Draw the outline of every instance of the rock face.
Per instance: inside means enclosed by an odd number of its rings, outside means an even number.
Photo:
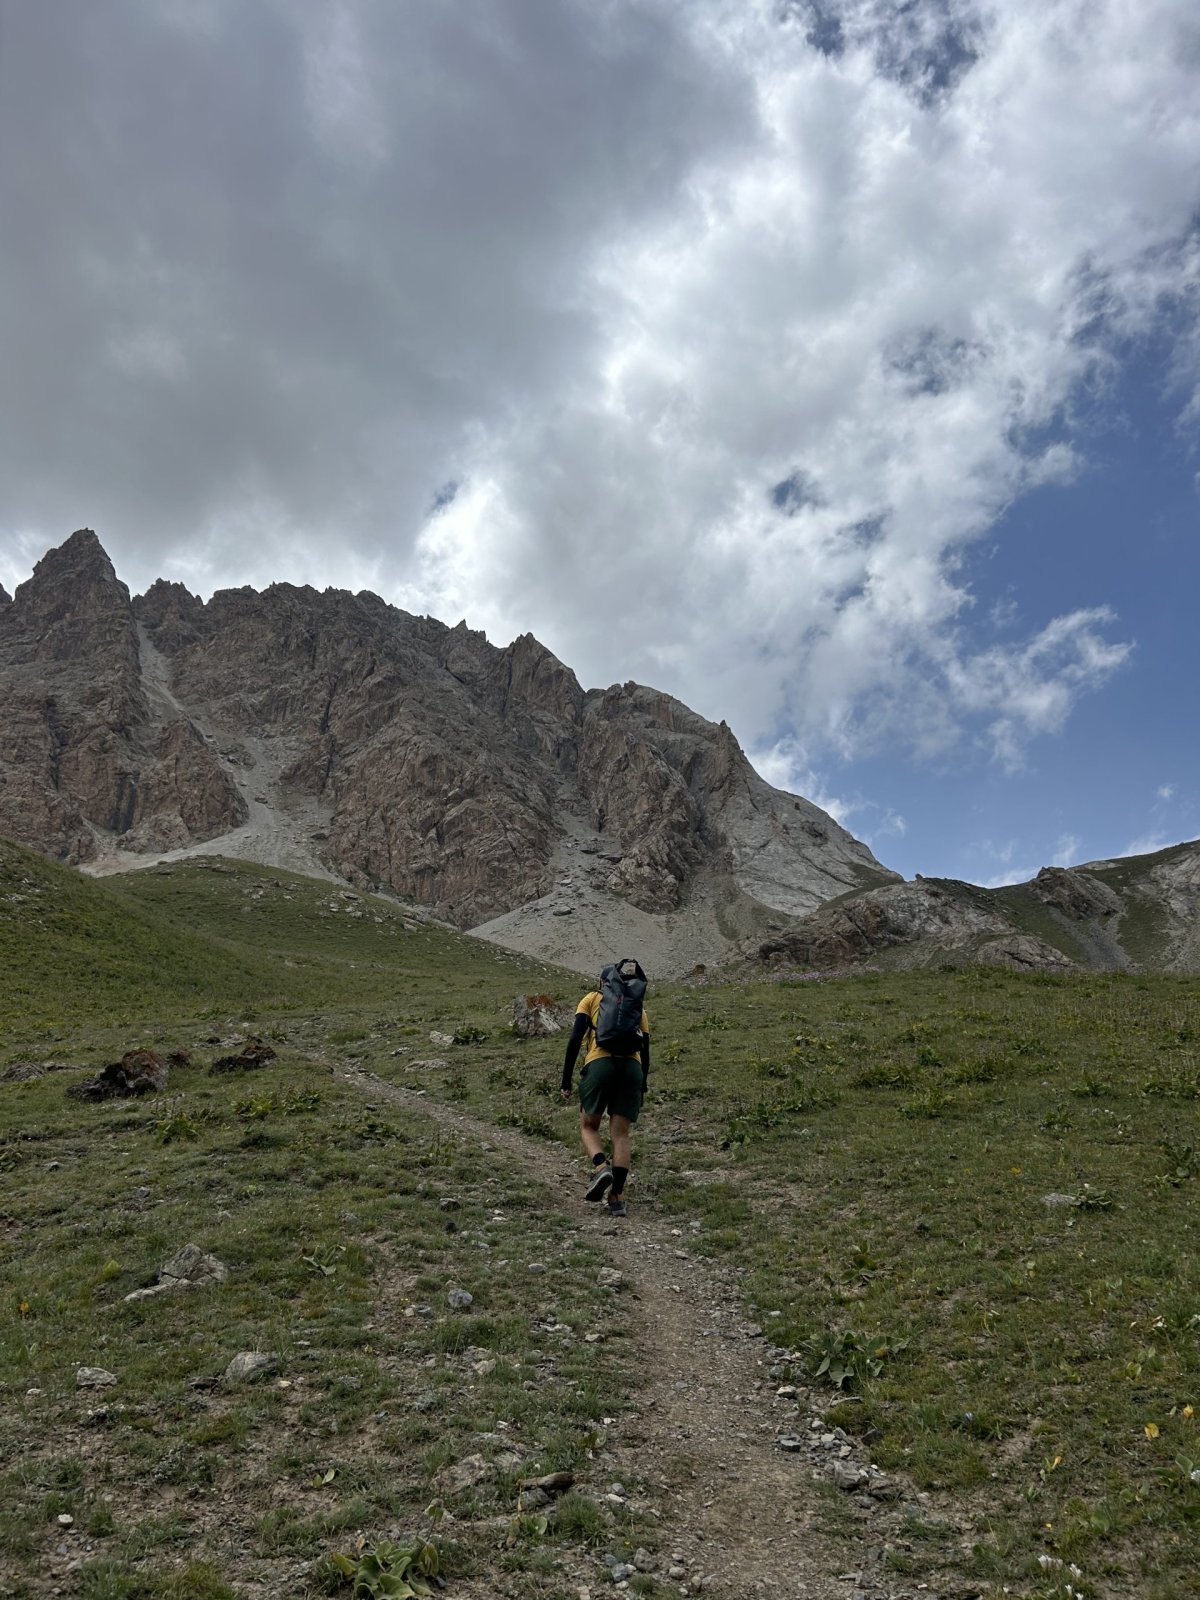
[[[143,687],[138,636],[129,594],[91,530],[81,530],[42,560],[31,578],[0,611],[0,831],[71,862],[95,857],[105,836],[137,848],[207,836],[235,825],[243,817],[238,793],[185,715],[152,706]]]
[[[990,890],[951,880],[923,879],[846,896],[767,939],[745,940],[734,959],[755,967],[825,970],[858,966],[911,967],[951,962],[1002,965],[1018,970],[1062,971],[1077,965],[1100,970],[1159,970],[1188,973],[1200,972],[1200,840],[1144,856],[1097,862],[1074,868],[1044,867],[1031,882]]]
[[[770,940],[761,941],[746,952],[752,960],[768,966],[818,970],[842,969],[875,961],[888,951],[902,956],[897,964],[922,965],[954,959],[1017,967],[1068,968],[1072,962],[1045,941],[1016,932],[1006,918],[968,885],[920,879],[859,894],[823,909]]]
[[[152,853],[187,852],[206,839],[223,852],[304,868],[278,853],[285,837],[361,888],[384,886],[465,927],[486,923],[558,892],[568,862],[584,863],[560,912],[587,900],[662,920],[699,897],[741,907],[804,914],[834,895],[894,879],[863,846],[811,803],[774,790],[755,774],[727,726],[714,726],[665,694],[632,683],[586,693],[569,670],[528,634],[501,650],[470,629],[408,615],[370,594],[277,585],[221,591],[205,604],[182,586],[159,581],[132,603],[95,536],[85,529],[47,556],[0,614],[0,698],[5,757],[0,773],[0,830],[66,860],[126,862]],[[611,959],[612,939],[602,929],[595,936]]]
[[[1072,919],[1108,918],[1121,910],[1120,897],[1103,882],[1081,870],[1046,866],[1028,886],[1033,895],[1047,906],[1055,908]]]

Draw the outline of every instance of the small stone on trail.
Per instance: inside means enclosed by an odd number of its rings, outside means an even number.
[[[856,1467],[845,1461],[836,1460],[831,1463],[829,1471],[830,1478],[838,1488],[848,1491],[858,1488],[863,1482],[867,1475],[861,1468]]]
[[[786,1452],[792,1452],[799,1451],[802,1447],[802,1442],[799,1438],[789,1435],[779,1437],[777,1441],[780,1448]]]
[[[82,1388],[94,1388],[114,1385],[118,1381],[115,1375],[108,1371],[98,1367],[82,1366],[77,1369],[76,1376],[76,1386]]]
[[[619,1291],[625,1284],[625,1279],[622,1273],[617,1269],[609,1267],[601,1268],[597,1277],[597,1282],[600,1287]]]
[[[895,1500],[901,1497],[901,1489],[889,1478],[882,1474],[871,1479],[865,1486],[867,1494],[877,1500]]]
[[[468,1291],[455,1287],[448,1290],[447,1299],[452,1309],[461,1310],[469,1308],[473,1303],[473,1297]]]

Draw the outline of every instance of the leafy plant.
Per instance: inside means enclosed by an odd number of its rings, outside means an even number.
[[[178,1141],[195,1142],[200,1136],[200,1129],[187,1111],[181,1108],[159,1119],[156,1124],[156,1131],[160,1143],[165,1145]]]
[[[437,1578],[440,1564],[439,1552],[433,1543],[415,1537],[402,1542],[382,1540],[373,1546],[360,1545],[355,1556],[335,1554],[329,1558],[332,1565],[350,1582],[352,1600],[406,1600],[434,1594],[435,1590],[429,1580]]]
[[[520,1512],[513,1518],[505,1537],[505,1547],[512,1548],[522,1543],[534,1542],[544,1537],[549,1529],[549,1519],[545,1514]]]
[[[888,1061],[883,1061],[865,1069],[857,1074],[853,1080],[856,1087],[865,1088],[911,1088],[916,1078],[914,1070],[910,1065]]]
[[[1195,1148],[1192,1144],[1176,1143],[1170,1140],[1163,1140],[1160,1146],[1167,1158],[1167,1171],[1162,1175],[1163,1181],[1174,1187],[1178,1187],[1194,1178],[1197,1171],[1197,1158]]]
[[[729,1028],[731,1022],[725,1013],[717,1010],[710,1010],[702,1015],[695,1026],[699,1028],[711,1031],[723,1031]]]
[[[913,1118],[922,1117],[930,1119],[937,1119],[946,1115],[955,1105],[954,1096],[943,1089],[937,1084],[931,1084],[902,1105],[900,1109],[903,1115]]]
[[[881,1335],[872,1337],[850,1329],[834,1330],[812,1336],[804,1348],[812,1364],[811,1373],[814,1378],[824,1378],[838,1390],[881,1376],[886,1360],[906,1348],[907,1341],[893,1341]]]
[[[1073,1087],[1072,1092],[1079,1098],[1098,1098],[1107,1096],[1111,1094],[1111,1087],[1097,1075],[1088,1071]]]
[[[457,1046],[463,1046],[479,1044],[487,1041],[488,1035],[486,1031],[472,1025],[464,1025],[456,1029],[452,1035],[452,1043]]]
[[[235,1102],[234,1109],[239,1116],[253,1120],[262,1120],[269,1116],[278,1106],[273,1094],[263,1093],[245,1097]]]

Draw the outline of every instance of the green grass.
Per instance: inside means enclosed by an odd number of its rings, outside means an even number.
[[[6,1460],[0,1558],[26,1572],[58,1542],[57,1515],[73,1515],[90,1595],[218,1595],[283,1560],[307,1571],[356,1532],[413,1527],[433,1497],[464,1519],[505,1515],[516,1498],[511,1471],[451,1494],[438,1475],[505,1420],[533,1469],[583,1466],[598,1424],[597,1349],[609,1387],[637,1382],[621,1339],[580,1351],[533,1325],[524,1266],[545,1262],[536,1297],[573,1325],[599,1315],[589,1248],[507,1172],[501,1217],[475,1151],[336,1082],[326,1064],[346,1060],[536,1137],[572,1138],[574,1114],[557,1100],[560,1041],[521,1042],[507,1028],[514,993],[538,989],[573,1005],[580,980],[414,919],[404,908],[259,868],[201,863],[95,884],[7,848],[0,856],[0,950],[16,985],[4,989],[5,1061],[58,1058],[81,1070],[0,1086],[6,1297],[0,1304],[0,1458]],[[636,1151],[634,1198],[685,1226],[691,1247],[728,1262],[793,1381],[825,1387],[836,1418],[886,1470],[953,1501],[976,1531],[965,1554],[934,1518],[908,1528],[895,1571],[950,1572],[990,1594],[1137,1593],[1168,1600],[1200,1594],[1193,1551],[1200,1511],[1200,1138],[1200,1001],[1194,979],[1085,974],[1060,978],[973,969],[707,987],[654,984],[655,1069]],[[490,1552],[455,1534],[459,1572],[485,1571],[499,1592],[555,1594],[555,1540],[587,1547],[605,1536],[607,1512],[586,1493],[560,1504],[558,1532]],[[139,1043],[192,1048],[165,1101],[82,1106],[62,1093],[79,1074]],[[189,1238],[229,1263],[222,1290],[125,1306],[123,1297]],[[280,1060],[234,1084],[206,1074],[220,1040],[252,1028],[275,1041]],[[278,1377],[238,1395],[192,1386],[250,1347],[279,1352]],[[79,1363],[119,1368],[118,1388],[87,1398],[73,1388]],[[456,1282],[477,1296],[467,1318],[449,1314],[444,1294]],[[146,1521],[126,1509],[152,1483],[156,1514]],[[237,1487],[240,1511],[230,1527],[212,1514]]]
[[[7,1290],[0,1305],[1,1454],[5,1549],[20,1558],[59,1542],[58,1516],[73,1517],[72,1548],[90,1555],[81,1570],[84,1594],[224,1594],[174,1570],[180,1559],[235,1586],[282,1558],[304,1562],[352,1544],[357,1530],[420,1522],[433,1499],[458,1518],[507,1514],[522,1476],[581,1467],[600,1429],[598,1385],[619,1396],[630,1354],[619,1335],[596,1349],[543,1328],[539,1307],[554,1306],[554,1321],[590,1328],[606,1315],[593,1252],[521,1174],[482,1170],[476,1146],[448,1138],[426,1119],[389,1112],[386,1123],[313,1061],[286,1051],[239,1097],[197,1065],[177,1072],[176,1098],[190,1108],[196,1139],[164,1145],[162,1107],[145,1102],[90,1106],[67,1100],[58,1075],[8,1086],[0,1100],[6,1161]],[[126,1304],[178,1246],[191,1240],[218,1256],[231,1274],[222,1286]],[[502,1457],[508,1447],[521,1457],[463,1490],[442,1482],[442,1469],[470,1454]],[[276,1373],[236,1390],[215,1381],[240,1349],[276,1354]],[[119,1381],[101,1392],[76,1389],[77,1366],[105,1366]],[[475,1296],[469,1311],[450,1310],[448,1288],[464,1286]],[[268,1149],[246,1143],[245,1130],[269,1127],[276,1137]],[[148,1520],[141,1508],[151,1486],[155,1505],[175,1510]],[[527,1271],[533,1256],[547,1269],[534,1279]]]
[[[994,969],[711,988],[655,987],[656,1064],[639,1143],[636,1194],[693,1223],[693,1245],[736,1264],[755,1315],[789,1353],[789,1375],[810,1384],[827,1354],[847,1374],[844,1425],[868,1439],[873,1459],[926,1490],[952,1494],[976,1519],[979,1546],[966,1575],[987,1581],[1002,1550],[1012,1573],[1042,1555],[1120,1574],[1132,1593],[1197,1594],[1191,1544],[1200,1515],[1200,1331],[1199,1001],[1194,980],[1100,975],[1055,978]],[[533,1046],[496,1042],[430,1078],[431,1088],[456,1095],[511,1122],[543,1116],[565,1137],[569,1118],[552,1110],[553,1080]],[[377,1061],[377,1070],[404,1076],[402,1063]]]

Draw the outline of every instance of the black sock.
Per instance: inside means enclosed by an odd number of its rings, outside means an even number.
[[[607,1164],[607,1157],[603,1152],[599,1152],[592,1157],[593,1166],[599,1167]]]
[[[613,1166],[613,1181],[610,1193],[614,1197],[622,1194],[628,1174],[628,1167]]]

